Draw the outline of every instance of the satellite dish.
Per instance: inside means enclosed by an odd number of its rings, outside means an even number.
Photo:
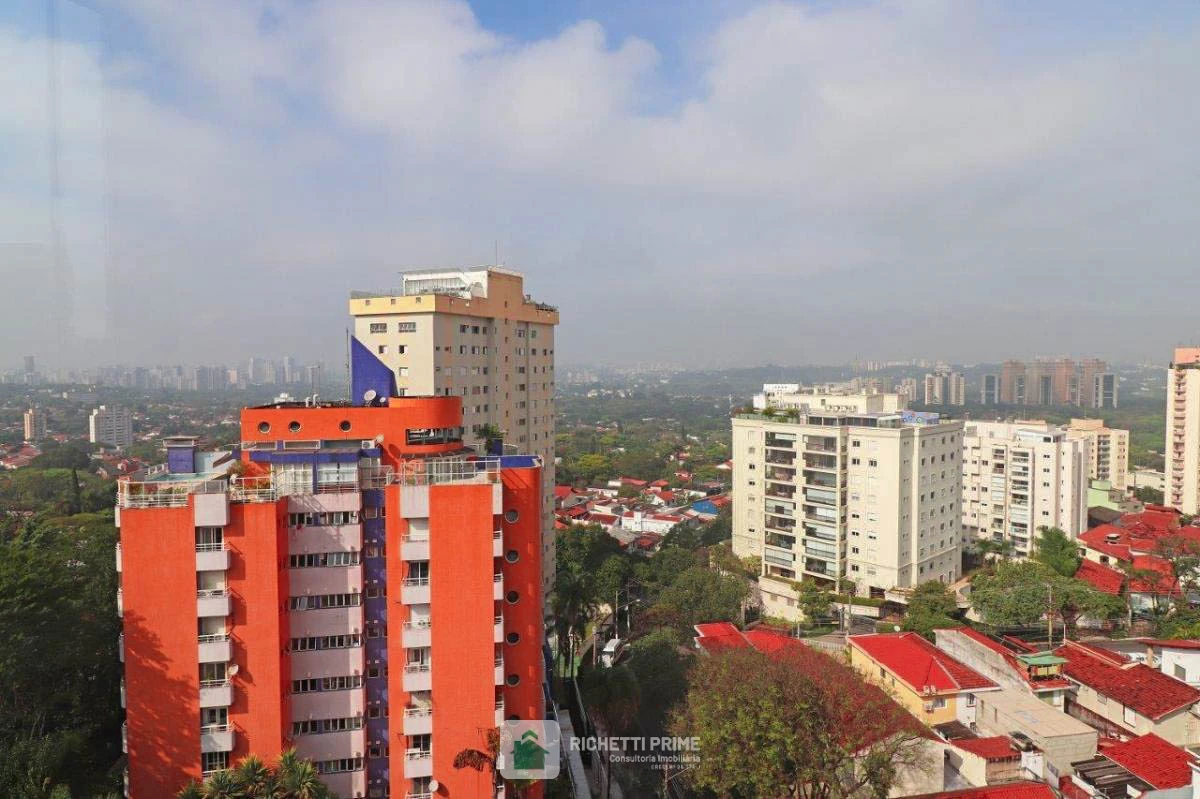
[[[428,785],[430,792],[434,792],[438,791],[440,787],[440,783],[435,779],[430,779]]]
[[[232,664],[228,670],[228,676],[232,678],[232,677],[237,675],[239,671],[239,666],[236,664]]]
[[[374,389],[367,389],[364,393],[363,398],[364,402],[369,405],[373,404],[378,395]]]
[[[375,436],[374,441],[377,444],[382,444],[384,440],[384,434],[379,434]]]

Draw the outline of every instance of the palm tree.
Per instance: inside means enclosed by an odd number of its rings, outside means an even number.
[[[277,786],[277,778],[258,756],[252,754],[241,760],[234,772],[246,799],[270,799],[273,795]]]
[[[330,795],[329,791],[320,781],[318,773],[311,761],[299,759],[293,750],[288,750],[281,756],[278,770],[280,787],[283,791],[283,795],[289,799],[328,799]]]
[[[176,799],[203,799],[204,795],[202,785],[193,780],[188,783],[176,796]]]
[[[242,795],[239,783],[234,773],[228,769],[214,772],[207,778],[202,788],[203,799],[241,799]]]
[[[552,601],[552,607],[556,620],[556,629],[560,652],[564,652],[567,658],[568,676],[574,677],[575,640],[586,635],[586,626],[597,607],[590,579],[581,573],[571,570],[566,570],[558,574]]]
[[[507,795],[518,799],[525,795],[526,789],[533,781],[505,780],[501,774],[498,762],[501,742],[499,730],[495,727],[485,731],[485,750],[467,748],[456,754],[453,763],[455,769],[469,768],[481,772],[486,771],[490,773],[493,785],[493,796],[497,795],[503,786]]]

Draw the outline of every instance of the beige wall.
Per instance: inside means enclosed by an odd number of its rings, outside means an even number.
[[[1101,419],[1072,419],[1067,428],[1069,437],[1085,441],[1090,448],[1089,469],[1089,478],[1110,481],[1114,488],[1124,491],[1128,483],[1129,430],[1107,428]]]
[[[1200,743],[1200,721],[1186,708],[1171,714],[1157,722],[1132,710],[1127,713],[1127,707],[1112,699],[1104,697],[1087,685],[1080,685],[1074,699],[1080,706],[1138,736],[1153,733],[1178,746],[1191,746]]]
[[[356,337],[394,371],[399,389],[408,396],[455,395],[462,399],[465,443],[479,447],[484,443],[474,433],[487,424],[493,424],[505,432],[505,443],[520,453],[543,457],[543,580],[545,591],[551,588],[555,568],[553,511],[555,414],[554,333],[559,314],[526,298],[522,276],[492,269],[464,273],[446,272],[451,276],[463,275],[482,283],[485,294],[462,298],[433,293],[405,297],[402,292],[350,299]],[[400,322],[416,324],[413,332],[397,332]],[[371,324],[386,326],[385,332],[371,333]]]

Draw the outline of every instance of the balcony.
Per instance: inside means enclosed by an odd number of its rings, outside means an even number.
[[[121,734],[122,752],[128,754],[128,742],[127,723],[122,723]]]
[[[498,601],[503,599],[504,590],[503,585],[503,575],[499,573],[494,574],[493,587],[494,585],[493,595],[493,599]]]
[[[430,546],[428,538],[413,538],[406,536],[401,540],[401,549],[400,556],[403,561],[425,561],[429,560],[429,556]]]
[[[423,648],[431,645],[431,625],[428,619],[405,622],[403,626],[402,639],[402,645],[406,648]]]
[[[406,779],[413,779],[432,776],[433,764],[431,750],[427,749],[408,749],[406,753],[404,769],[404,775]]]
[[[410,663],[405,666],[402,681],[403,690],[409,694],[419,691],[431,691],[431,667],[429,663],[418,664]]]
[[[498,727],[504,724],[505,720],[505,705],[503,697],[497,699],[495,709],[495,722]]]
[[[115,546],[115,561],[117,574],[122,572],[122,553],[121,544],[118,542]]]
[[[123,591],[119,588],[117,591],[117,612],[119,617],[123,617]]]
[[[214,752],[230,752],[234,749],[235,735],[233,728],[227,724],[222,725],[210,725],[201,727],[201,751],[205,753]]]
[[[226,589],[197,590],[197,617],[224,617],[230,615],[230,596]]]
[[[505,677],[504,672],[504,665],[503,656],[495,658],[495,685],[499,686],[504,685],[504,681]]]
[[[126,685],[124,677],[122,677],[120,683],[120,706],[124,709],[126,706]]]
[[[196,571],[226,571],[229,567],[230,559],[229,552],[223,544],[202,544],[196,546]]]
[[[503,538],[501,529],[493,532],[493,557],[499,557],[503,556]]]
[[[503,616],[496,616],[494,619],[494,643],[502,643],[504,639],[504,633]]]
[[[232,684],[227,680],[214,680],[200,682],[199,699],[201,708],[228,707],[233,704],[233,693]]]
[[[408,605],[417,604],[429,604],[430,598],[429,577],[411,577],[405,579],[402,585],[401,592],[401,602]]]
[[[404,709],[403,726],[403,735],[411,735],[430,734],[432,730],[432,710],[428,707],[412,707]]]
[[[199,662],[204,663],[229,662],[232,658],[232,651],[230,639],[227,634],[217,634],[213,635],[201,635],[198,640]]]
[[[118,651],[119,661],[123,663],[125,659],[125,640],[123,632],[118,638]]]

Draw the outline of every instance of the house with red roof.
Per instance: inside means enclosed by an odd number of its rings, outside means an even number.
[[[935,636],[937,647],[1004,687],[1022,690],[1042,701],[1061,709],[1072,686],[1062,673],[1066,660],[1047,652],[1030,651],[1001,639],[993,637],[971,627],[962,627],[935,630]]]
[[[1056,795],[1049,785],[1043,782],[1020,781],[1002,784],[951,790],[908,797],[905,799],[1056,799]]]
[[[1009,735],[979,736],[972,734],[949,738],[950,747],[947,751],[947,766],[953,769],[959,777],[974,785],[988,785],[1022,779],[1037,779],[1041,777],[1041,752],[1024,753]],[[1038,769],[1036,774],[1030,767]]]
[[[1064,786],[1064,794],[1074,797],[1127,797],[1192,796],[1192,770],[1200,764],[1194,755],[1154,734],[1147,734],[1107,747],[1091,760],[1074,764],[1075,772],[1071,777],[1071,785],[1076,791]],[[1175,791],[1171,795],[1160,792]]]
[[[869,680],[892,692],[898,702],[924,723],[931,726],[957,720],[967,725],[974,723],[978,694],[1001,689],[998,684],[938,648],[916,632],[893,633],[849,636],[850,663]]]
[[[1063,674],[1076,688],[1067,698],[1066,709],[1069,714],[1095,728],[1103,737],[1124,739],[1153,733],[1178,747],[1200,744],[1200,720],[1194,713],[1200,700],[1200,690],[1120,652],[1075,641],[1068,641],[1054,652],[1066,660]]]
[[[1178,639],[1131,638],[1090,642],[1091,646],[1119,653],[1131,661],[1143,663],[1167,675],[1196,687],[1200,687],[1200,640]]]
[[[946,744],[921,724],[899,703],[888,697],[878,685],[865,681],[842,662],[781,632],[764,628],[742,631],[731,623],[722,622],[696,625],[695,645],[702,653],[715,656],[732,649],[753,649],[770,656],[784,657],[800,671],[818,678],[818,683],[829,690],[861,692],[865,703],[876,709],[871,719],[847,718],[843,725],[852,731],[861,720],[872,724],[870,735],[880,741],[876,727],[886,735],[905,733],[921,735],[925,768],[906,769],[900,775],[889,796],[895,798],[919,794],[943,787]],[[1044,799],[1039,796],[1027,799]]]

